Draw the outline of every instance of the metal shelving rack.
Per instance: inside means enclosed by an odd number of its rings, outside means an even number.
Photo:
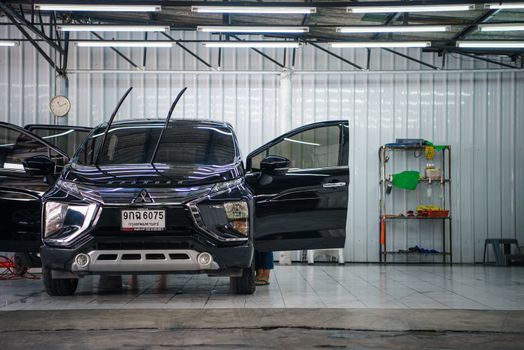
[[[386,203],[386,192],[387,186],[390,182],[387,166],[388,161],[387,154],[391,154],[391,158],[396,153],[409,151],[418,152],[422,155],[425,151],[425,146],[386,146],[379,147],[379,221],[379,256],[380,262],[388,263],[388,255],[396,256],[403,255],[406,257],[404,262],[408,262],[408,257],[425,255],[440,256],[444,265],[447,263],[452,264],[452,222],[451,199],[451,149],[448,144],[440,151],[435,150],[433,162],[436,162],[440,157],[441,180],[420,179],[416,190],[420,189],[420,184],[424,183],[428,186],[433,186],[435,183],[439,185],[441,192],[441,208],[449,211],[448,217],[443,217],[405,216],[401,216],[387,212]],[[387,224],[393,222],[402,220],[406,222],[415,221],[421,222],[425,220],[442,224],[442,252],[427,254],[415,252],[403,252],[391,250],[388,251],[387,244]],[[448,236],[448,250],[446,250],[446,236]],[[393,196],[395,191],[394,188],[389,195]],[[384,220],[384,227],[382,232],[382,220]],[[421,262],[419,257],[417,263]]]

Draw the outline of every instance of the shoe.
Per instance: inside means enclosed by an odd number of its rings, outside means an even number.
[[[257,279],[255,282],[255,285],[258,286],[262,286],[269,285],[270,283],[269,281],[261,279]]]

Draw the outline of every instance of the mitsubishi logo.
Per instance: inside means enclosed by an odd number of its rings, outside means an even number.
[[[133,199],[132,203],[153,203],[154,201],[148,192],[144,189],[145,190],[141,190],[137,196]]]

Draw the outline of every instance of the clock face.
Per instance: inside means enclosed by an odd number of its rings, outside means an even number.
[[[59,95],[52,98],[49,105],[50,111],[57,117],[62,117],[66,115],[70,110],[71,106],[70,102],[66,96]]]

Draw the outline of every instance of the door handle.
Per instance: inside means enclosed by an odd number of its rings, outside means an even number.
[[[346,182],[334,182],[330,183],[327,183],[323,184],[323,187],[326,188],[333,188],[346,186]]]

